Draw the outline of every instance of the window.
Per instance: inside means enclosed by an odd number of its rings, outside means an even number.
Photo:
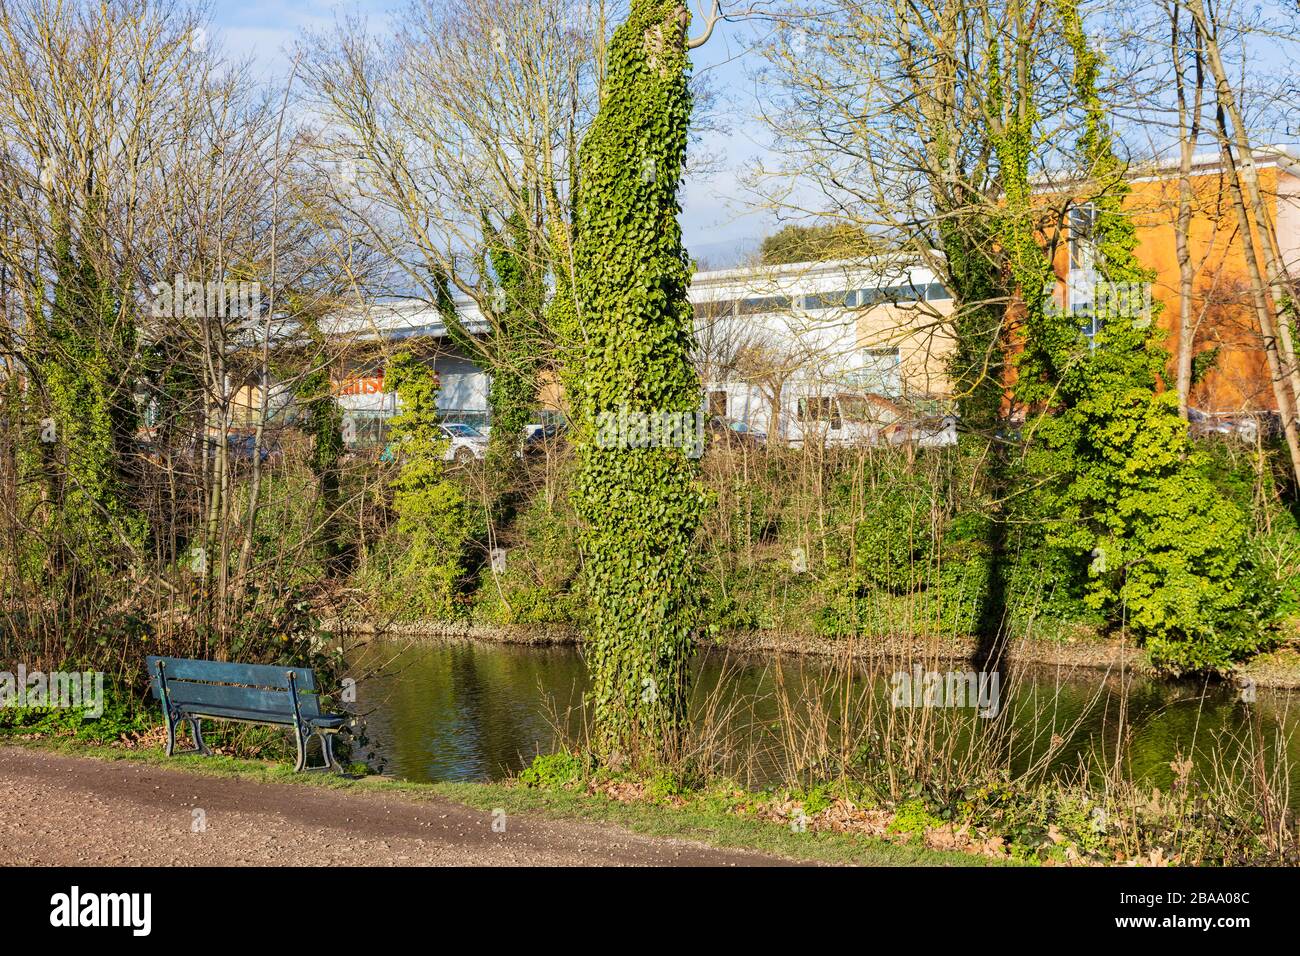
[[[812,396],[810,397],[801,397],[798,402],[797,416],[799,421],[805,423],[829,421],[831,429],[838,429],[842,426],[838,408],[830,397],[822,396]]]
[[[1071,272],[1092,272],[1095,265],[1095,252],[1093,242],[1093,235],[1096,218],[1096,209],[1091,203],[1070,208],[1068,221],[1070,268]]]
[[[708,413],[712,416],[726,417],[727,413],[728,397],[728,393],[724,390],[711,390],[708,394]]]
[[[862,388],[867,392],[890,397],[901,395],[901,359],[899,347],[866,348],[863,353],[863,362],[860,379]]]
[[[749,298],[742,300],[738,303],[738,315],[750,315],[784,311],[788,311],[791,306],[791,299],[787,296],[770,296]]]
[[[1101,318],[1097,311],[1093,309],[1091,301],[1072,305],[1072,309],[1080,323],[1080,327],[1088,343],[1090,350],[1095,348],[1095,339],[1102,326]]]
[[[869,423],[873,421],[874,407],[866,395],[851,393],[838,393],[836,399],[841,415],[847,420],[854,423]]]
[[[808,310],[816,310],[832,308],[851,308],[857,304],[857,295],[855,290],[837,290],[827,292],[810,294],[804,297],[803,307]]]
[[[464,423],[456,422],[445,423],[442,427],[445,433],[453,437],[465,438],[482,437],[482,433],[472,426]]]
[[[720,301],[696,302],[693,306],[694,315],[698,319],[713,319],[731,316],[735,313],[735,307],[736,303],[732,300],[722,300]]]
[[[864,306],[874,305],[884,303],[898,303],[918,301],[925,296],[925,289],[916,287],[910,284],[879,288],[858,290],[858,304]]]
[[[1069,211],[1069,273],[1067,281],[1069,308],[1076,316],[1091,349],[1100,326],[1100,318],[1095,311],[1096,253],[1093,239],[1096,220],[1096,209],[1091,203],[1072,207]]]
[[[951,295],[943,283],[935,282],[928,285],[926,292],[926,299],[929,301],[938,301],[951,299]]]

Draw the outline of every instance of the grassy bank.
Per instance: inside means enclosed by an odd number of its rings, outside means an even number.
[[[111,746],[81,742],[64,737],[23,737],[0,734],[0,745],[26,746],[68,755],[111,761],[126,761],[202,775],[238,777],[272,785],[320,787],[351,792],[362,798],[368,794],[395,794],[415,800],[448,799],[486,812],[501,808],[509,814],[530,814],[619,826],[642,835],[695,841],[722,848],[750,850],[780,856],[796,862],[881,866],[984,865],[996,862],[978,856],[930,849],[913,840],[894,841],[853,833],[793,829],[765,819],[738,814],[707,800],[666,803],[620,800],[604,794],[525,786],[516,781],[497,783],[416,783],[375,776],[358,777],[335,774],[295,774],[284,761],[251,760],[219,755],[211,757],[183,756],[168,758],[160,748]]]
[[[701,640],[739,649],[841,654],[847,644],[886,654],[918,642],[955,660],[1005,641],[1012,660],[1089,667],[1136,667],[1174,674],[1209,673],[1236,675],[1259,659],[1257,684],[1300,687],[1300,669],[1263,659],[1270,650],[1292,644],[1300,599],[1300,527],[1272,479],[1272,459],[1220,441],[1197,448],[1250,531],[1232,599],[1244,607],[1229,621],[1214,623],[1207,611],[1188,632],[1154,639],[1137,607],[1101,607],[1093,594],[1103,574],[1087,550],[1072,552],[1057,540],[1067,532],[1052,509],[1025,490],[994,500],[981,483],[984,465],[977,448],[937,449],[913,456],[876,448],[811,450],[714,447],[702,459],[701,483],[712,502],[698,539],[700,583],[697,631]],[[348,590],[328,593],[315,607],[330,628],[358,632],[377,630],[405,636],[458,635],[523,644],[568,643],[584,629],[586,610],[578,522],[571,503],[571,462],[565,455],[527,463],[511,503],[467,527],[460,568],[442,601],[420,601],[394,576],[355,574]],[[471,467],[456,477],[471,488],[484,477]],[[1127,580],[1121,574],[1105,586],[1119,594]]]

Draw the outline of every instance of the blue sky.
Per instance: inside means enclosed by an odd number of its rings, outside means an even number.
[[[682,190],[683,225],[688,252],[715,266],[728,266],[755,247],[760,239],[776,227],[771,216],[752,207],[740,179],[741,169],[764,154],[762,129],[752,118],[755,112],[753,84],[750,75],[756,57],[750,51],[758,35],[750,25],[719,24],[708,44],[694,52],[695,70],[712,74],[718,95],[716,110],[726,118],[727,132],[706,136],[703,146],[720,160],[707,176],[689,174]],[[392,12],[404,8],[404,0],[215,0],[212,10],[212,40],[234,60],[253,55],[258,68],[268,79],[282,73],[288,64],[285,53],[302,30],[329,30],[337,18],[360,14],[378,28]]]

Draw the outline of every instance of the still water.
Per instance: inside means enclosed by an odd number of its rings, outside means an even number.
[[[465,642],[421,642],[376,640],[351,654],[348,671],[358,676],[356,710],[365,716],[371,744],[387,773],[415,781],[485,781],[503,778],[526,766],[536,754],[553,751],[561,734],[572,740],[581,735],[579,708],[588,681],[579,648],[537,647]],[[1041,756],[1054,735],[1059,744],[1050,764],[1057,769],[1077,768],[1083,760],[1125,760],[1135,776],[1155,786],[1168,787],[1174,775],[1173,760],[1190,757],[1200,771],[1244,757],[1243,740],[1254,738],[1285,757],[1293,807],[1300,803],[1300,697],[1293,692],[1259,689],[1249,703],[1233,685],[1159,681],[1086,669],[1019,668],[1004,676],[1000,691],[1003,720],[1016,728],[1011,764],[1018,770]],[[709,725],[716,752],[727,754],[727,771],[753,787],[778,782],[800,755],[790,753],[804,730],[829,714],[833,725],[871,708],[864,695],[874,695],[880,712],[888,712],[898,666],[847,665],[809,656],[740,656],[712,650],[697,657],[692,710],[697,725]],[[942,670],[966,668],[966,664],[949,662],[928,665]]]

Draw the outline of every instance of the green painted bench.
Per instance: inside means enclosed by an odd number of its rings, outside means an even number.
[[[146,658],[154,696],[163,708],[167,732],[166,755],[175,754],[176,728],[182,721],[188,724],[195,747],[178,753],[212,754],[203,741],[200,720],[205,718],[274,725],[285,725],[293,727],[298,750],[295,771],[331,769],[335,764],[332,738],[347,723],[347,716],[324,714],[321,710],[313,673],[310,669],[270,665],[257,665],[153,656]],[[318,738],[324,765],[308,767],[308,746],[312,737]]]

